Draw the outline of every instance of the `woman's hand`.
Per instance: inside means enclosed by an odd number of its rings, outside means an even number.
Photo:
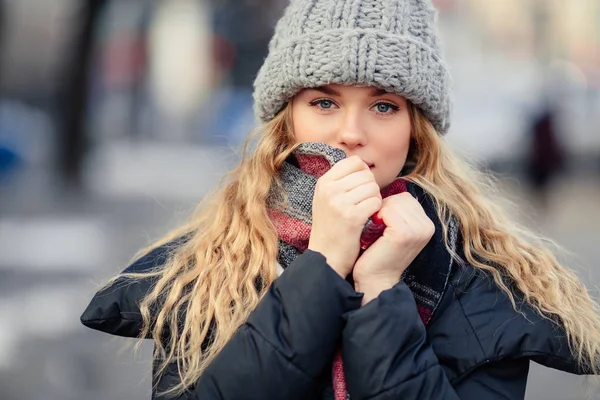
[[[381,292],[390,288],[399,282],[401,275],[427,244],[435,232],[435,227],[432,221],[428,218],[419,202],[409,193],[402,193],[384,199],[382,207],[378,214],[385,224],[386,228],[382,236],[372,245],[366,251],[357,261],[353,271],[353,276],[356,290],[364,293],[363,304],[367,303],[378,296]]]
[[[382,200],[379,187],[373,174],[366,163],[356,156],[352,156],[337,163],[317,181],[312,208],[313,217],[312,226],[308,249],[319,252],[325,256],[329,265],[344,279],[352,271],[360,250],[360,237],[363,228],[369,217],[380,209],[382,205]]]

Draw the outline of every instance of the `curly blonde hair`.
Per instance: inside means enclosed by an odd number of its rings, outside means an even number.
[[[259,140],[251,156],[246,145],[239,166],[230,173],[225,184],[202,203],[191,220],[142,252],[137,256],[184,236],[188,237],[185,242],[173,249],[165,264],[148,273],[123,275],[115,278],[155,278],[155,285],[139,305],[144,323],[140,338],[153,337],[155,344],[155,357],[158,366],[157,374],[162,374],[170,364],[177,363],[181,380],[180,384],[168,390],[165,394],[178,394],[195,383],[205,369],[256,307],[276,275],[277,234],[268,216],[268,198],[272,189],[278,185],[278,170],[294,148],[291,106],[289,106],[255,133]],[[515,296],[508,286],[510,282],[515,285],[529,304],[542,316],[560,320],[566,332],[573,352],[584,370],[597,373],[600,362],[600,316],[597,306],[575,274],[569,269],[561,266],[545,244],[545,240],[516,223],[492,198],[494,185],[492,177],[475,169],[457,157],[416,106],[410,105],[412,140],[406,178],[421,186],[436,199],[440,218],[445,221],[455,217],[459,223],[464,242],[463,250],[467,262],[492,274],[498,286],[508,295],[516,309]]]

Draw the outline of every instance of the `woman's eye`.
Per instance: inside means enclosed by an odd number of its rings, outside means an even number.
[[[319,101],[321,108],[325,109],[329,109],[333,107],[333,102],[329,100],[323,100]]]
[[[388,103],[379,103],[375,106],[378,113],[385,114],[392,113],[398,110],[398,107]]]
[[[316,100],[310,103],[311,106],[318,106],[319,108],[327,110],[327,109],[331,109],[335,106],[334,105],[333,101],[324,99],[320,99],[322,100]]]

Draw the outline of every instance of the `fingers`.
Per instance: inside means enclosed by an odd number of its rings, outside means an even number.
[[[313,219],[308,248],[321,253],[325,256],[329,265],[344,278],[350,273],[356,261],[360,248],[359,238],[365,223],[370,215],[381,207],[381,197],[380,190],[369,167],[358,157],[351,157],[341,161],[335,165],[317,181],[312,203]]]
[[[361,171],[363,170],[370,171],[368,165],[357,156],[352,156],[340,161],[333,166],[328,172],[321,177],[332,181],[336,181],[341,179],[355,172]]]
[[[405,213],[413,215],[421,215],[426,216],[425,212],[419,202],[408,192],[405,192],[397,195],[390,196],[384,199],[382,206],[382,212],[385,210],[393,210],[399,213]]]
[[[435,231],[435,227],[432,221],[426,214],[419,202],[408,193],[402,193],[402,194],[391,196],[383,200],[383,203],[378,215],[388,227],[393,227],[397,231],[407,231],[418,232],[425,236],[429,235],[432,236]]]
[[[366,220],[370,216],[380,210],[382,203],[381,197],[369,197],[356,205],[357,212]]]
[[[380,192],[380,189],[376,182],[374,175],[369,169],[352,173],[340,179],[334,183],[335,187],[338,192],[348,192],[362,185],[372,183],[377,186],[377,192]]]
[[[326,174],[321,177],[317,182],[317,191],[335,205],[344,206],[349,206],[356,205],[371,197],[378,199],[378,202],[381,207],[381,196],[380,189],[372,172],[360,158],[356,157],[352,157],[341,161],[337,164]],[[335,174],[328,174],[333,171]],[[341,168],[336,168],[339,164]]]
[[[374,213],[381,208],[382,202],[379,186],[374,182],[368,182],[357,187],[347,192],[337,193],[333,196],[327,197],[326,203],[330,209],[340,215],[341,218],[352,226],[361,227],[365,224],[368,218]]]
[[[356,205],[370,198],[374,198],[378,199],[380,207],[382,204],[382,199],[379,187],[376,182],[367,182],[360,185],[347,192],[345,198],[349,204]]]

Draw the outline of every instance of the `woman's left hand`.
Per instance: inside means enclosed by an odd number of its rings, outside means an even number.
[[[404,192],[384,199],[382,207],[377,216],[382,219],[386,226],[384,233],[375,243],[368,248],[355,264],[353,271],[353,277],[356,290],[364,293],[363,304],[367,303],[378,296],[381,292],[390,288],[399,282],[401,275],[427,244],[435,232],[435,226],[416,199],[409,193]]]

